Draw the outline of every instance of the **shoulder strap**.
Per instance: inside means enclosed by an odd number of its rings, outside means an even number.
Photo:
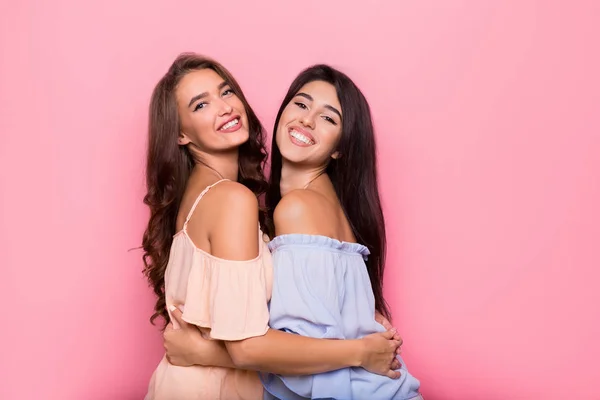
[[[211,188],[224,181],[229,181],[229,179],[221,179],[213,184],[206,187],[200,194],[195,201],[188,214],[184,223],[183,227],[184,231],[187,227],[187,225],[193,214],[197,206],[197,205],[202,198]]]

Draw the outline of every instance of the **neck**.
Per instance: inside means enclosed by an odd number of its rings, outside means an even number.
[[[282,197],[293,190],[306,188],[307,185],[324,173],[326,166],[316,167],[318,168],[304,166],[287,162],[286,160],[282,160],[282,167],[280,185],[280,191]]]
[[[228,179],[232,181],[238,181],[239,161],[239,156],[237,151],[229,153],[209,154],[202,154],[202,156],[197,158],[195,164],[195,169],[202,168],[211,172],[221,179]]]

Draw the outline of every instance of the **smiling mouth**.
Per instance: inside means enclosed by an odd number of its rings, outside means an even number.
[[[289,133],[291,137],[292,137],[302,143],[308,145],[312,145],[316,143],[311,139],[310,138],[294,129],[291,129]]]
[[[221,131],[227,130],[236,127],[239,123],[241,118],[237,117],[232,120],[226,123],[218,129]]]

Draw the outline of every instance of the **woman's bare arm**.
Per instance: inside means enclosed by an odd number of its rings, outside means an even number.
[[[176,365],[185,366],[193,365],[216,366],[257,370],[281,374],[303,375],[324,372],[352,366],[360,366],[365,367],[379,364],[383,366],[380,370],[368,369],[374,372],[394,378],[399,377],[399,372],[393,371],[400,367],[396,359],[389,365],[391,360],[390,356],[396,348],[396,340],[391,340],[396,330],[391,330],[382,334],[373,334],[359,340],[334,340],[310,338],[270,329],[265,335],[234,342],[227,342],[202,338],[199,328],[185,322],[181,317],[181,311],[175,309],[170,312],[172,316],[178,323],[181,329],[173,329],[170,324],[164,332],[165,348],[170,362]],[[230,350],[236,354],[235,363],[230,354]],[[378,355],[374,349],[381,349]]]

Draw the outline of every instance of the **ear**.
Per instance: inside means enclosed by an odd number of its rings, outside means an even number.
[[[187,135],[182,131],[181,130],[178,136],[178,145],[184,146],[190,143],[191,143],[191,141]]]
[[[335,151],[337,152],[334,152],[331,156],[332,159],[336,160],[342,157],[341,156],[341,155],[339,151]]]

